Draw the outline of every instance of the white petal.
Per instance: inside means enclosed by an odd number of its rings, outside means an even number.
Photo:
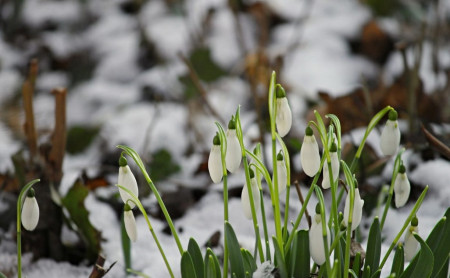
[[[227,169],[232,173],[233,173],[239,168],[241,161],[242,156],[240,144],[236,134],[236,129],[231,129],[233,130],[228,130],[226,135],[227,141],[227,148],[225,160]]]
[[[328,167],[327,163],[324,163],[323,168],[322,174],[323,174],[322,184],[322,188],[325,189],[329,189],[330,187],[330,183]]]
[[[276,123],[277,130],[280,136],[283,137],[290,131],[292,123],[292,114],[286,97],[282,97],[284,98],[277,98],[276,103],[277,106]]]
[[[278,186],[278,193],[282,193],[286,189],[287,183],[287,171],[284,160],[280,161],[277,160],[277,168]],[[281,194],[279,196],[281,199]]]
[[[386,155],[395,155],[399,146],[400,140],[401,135],[398,126],[398,122],[396,121],[387,120],[385,127],[383,129],[380,140],[380,146],[383,154]]]
[[[124,211],[124,223],[126,231],[131,241],[135,242],[137,238],[137,230],[136,225],[135,218],[133,214],[132,210],[127,210],[129,211]]]
[[[209,173],[211,178],[214,183],[218,183],[221,181],[223,173],[221,155],[220,145],[213,145],[211,149],[211,150],[208,161],[208,167]]]
[[[304,171],[308,176],[313,177],[318,171],[320,167],[320,157],[319,148],[315,138],[312,134],[311,136],[305,136],[303,142],[300,153],[301,163],[302,167]]]
[[[252,278],[271,278],[275,277],[273,274],[275,267],[270,261],[266,261],[259,266],[253,274]]]
[[[322,224],[320,219],[320,215],[316,215],[315,219],[313,219],[311,227],[309,233],[309,247],[311,256],[313,260],[316,264],[320,265],[324,264],[326,260],[325,251],[322,232]],[[330,232],[327,226],[327,237],[328,247],[330,244]]]
[[[356,187],[355,192],[354,205],[352,219],[352,225],[351,229],[352,231],[356,229],[359,225],[361,221],[362,217],[362,211],[364,203],[360,196],[359,189],[357,188]],[[344,214],[343,224],[347,227],[350,208],[350,194],[348,194],[345,201]]]
[[[135,178],[131,170],[127,164],[126,166],[120,167],[119,168],[118,181],[118,185],[120,185],[126,188],[130,191],[137,197],[138,197],[138,186]],[[132,200],[131,196],[126,192],[123,190],[119,188],[119,192],[122,199],[125,204],[128,200]],[[128,202],[131,208],[134,208],[135,206],[134,202]]]
[[[416,254],[418,249],[419,243],[413,235],[410,229],[414,229],[414,232],[418,233],[418,228],[416,227],[414,228],[410,227],[405,234],[404,247],[404,251],[405,259],[406,261],[410,261],[415,255]]]
[[[339,176],[339,160],[337,154],[337,152],[331,152],[330,155],[332,169],[332,173],[333,181],[336,182]],[[329,172],[328,163],[325,162],[323,168],[323,176],[322,185],[323,189],[327,189],[330,188],[330,183]]]
[[[250,205],[249,193],[247,187],[248,186],[244,186],[241,195],[241,202],[245,217],[248,219],[252,219],[251,204]],[[259,210],[260,204],[260,195],[259,190],[256,179],[252,177],[251,181],[251,185],[253,198],[254,202],[255,210],[256,214]]]
[[[33,197],[28,197],[28,195],[25,199],[24,203],[22,208],[21,219],[22,224],[25,229],[31,231],[35,229],[38,223],[39,219],[39,207],[37,202],[35,198]]]
[[[397,208],[402,207],[405,205],[408,200],[410,193],[410,183],[405,172],[404,174],[399,173],[396,178],[394,185],[395,200],[395,204]]]

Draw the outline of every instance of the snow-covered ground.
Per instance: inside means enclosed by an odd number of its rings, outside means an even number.
[[[124,14],[119,7],[125,1],[82,1],[26,0],[23,12],[27,24],[38,27],[50,22],[60,26],[57,30],[46,31],[41,39],[29,43],[26,50],[19,50],[7,44],[0,33],[0,105],[5,105],[20,88],[23,74],[17,68],[23,68],[37,44],[46,47],[57,57],[64,58],[81,50],[90,51],[96,60],[93,77],[73,86],[70,90],[67,102],[67,122],[69,126],[86,125],[100,128],[100,133],[88,150],[80,154],[64,156],[64,176],[60,190],[63,195],[84,168],[94,173],[100,168],[102,151],[112,151],[118,143],[129,145],[141,153],[153,152],[162,148],[170,150],[172,156],[181,166],[182,170],[163,183],[169,187],[182,181],[187,186],[208,185],[209,190],[204,197],[175,222],[175,226],[182,227],[181,242],[186,247],[190,237],[194,237],[201,246],[214,232],[223,230],[223,204],[220,185],[212,185],[206,173],[193,175],[202,159],[201,152],[208,152],[216,130],[215,119],[192,103],[185,105],[181,103],[183,88],[178,77],[188,72],[176,53],[187,53],[194,48],[191,37],[201,29],[201,19],[214,7],[215,13],[204,41],[216,63],[228,71],[235,73],[207,85],[209,103],[223,119],[228,119],[242,104],[242,120],[247,144],[258,137],[255,113],[251,111],[249,85],[239,77],[243,70],[243,54],[236,35],[235,19],[225,0],[184,0],[182,14],[169,9],[163,0],[143,1],[143,6],[137,15]],[[352,54],[348,40],[357,36],[363,26],[372,16],[370,10],[355,0],[318,0],[311,4],[306,1],[266,1],[269,6],[286,20],[272,31],[267,49],[270,58],[284,53],[293,42],[299,42],[285,57],[282,82],[288,90],[294,116],[292,134],[302,135],[306,122],[306,100],[317,100],[317,90],[324,90],[334,96],[340,96],[360,86],[361,74],[371,79],[381,74],[388,85],[402,71],[402,65],[399,53],[391,54],[384,69],[364,57]],[[405,166],[415,165],[414,170],[408,172],[411,181],[421,186],[430,185],[429,192],[418,214],[420,234],[425,237],[450,205],[450,163],[442,158],[423,162],[419,155],[407,150],[404,155]],[[93,225],[101,231],[105,240],[102,245],[107,267],[117,261],[107,277],[124,277],[119,224],[111,207],[95,198],[95,194],[105,196],[115,193],[116,176],[109,176],[111,188],[97,190],[87,198],[86,203]],[[133,268],[153,277],[169,277],[163,261],[151,236],[144,218],[137,215],[138,239],[132,246]],[[38,77],[35,103],[36,123],[39,131],[53,128],[53,98],[47,91],[56,86],[69,86],[72,82],[66,72],[48,70],[44,67]],[[23,269],[26,277],[86,277],[92,268],[87,266],[76,266],[44,259],[32,263],[30,256],[25,254]],[[230,220],[243,247],[253,251],[254,235],[252,223],[243,216],[239,198],[232,198],[229,203]],[[11,171],[13,167],[10,157],[22,147],[5,124],[0,121],[0,172]],[[432,69],[431,44],[425,43],[421,73],[426,93],[443,86],[447,81],[443,72],[435,76]],[[169,261],[178,277],[180,256],[174,239],[160,231],[166,226],[162,221],[151,217],[151,222],[159,237]],[[154,43],[155,50],[165,61],[142,70],[137,64],[141,31]],[[383,236],[385,240],[384,252],[414,205],[410,201],[404,208],[389,211]],[[15,264],[15,245],[10,232],[0,231],[0,269],[7,269]],[[256,23],[248,14],[239,14],[245,47],[252,49],[257,48]],[[97,19],[86,29],[74,34],[66,31],[87,12]],[[176,101],[142,102],[142,88],[150,86],[165,99]],[[241,187],[244,182],[243,169],[229,178],[230,187]],[[449,45],[440,52],[439,61],[442,67],[450,67]],[[293,219],[301,208],[293,189],[290,213]],[[367,140],[379,155],[379,134],[375,131]],[[378,179],[383,183],[390,183],[392,160]],[[362,234],[366,235],[373,216],[365,215],[361,226]],[[384,19],[382,26],[395,26],[387,30],[395,35],[401,32],[390,19]],[[150,207],[156,203],[155,197],[149,197],[142,202]],[[450,16],[450,5],[443,5],[442,16]],[[270,198],[265,196],[267,214],[271,217]],[[312,212],[317,201],[313,196],[307,208]],[[303,24],[298,24],[297,18],[308,14]],[[195,152],[186,156],[193,140]],[[361,131],[354,131],[353,139],[362,137]],[[71,241],[70,233],[63,233],[64,240]],[[301,166],[296,162],[293,166],[299,172]],[[0,193],[0,212],[4,205]],[[269,232],[273,234],[274,226],[269,224]],[[298,161],[298,154],[290,154]],[[302,185],[305,194],[308,185]],[[389,261],[384,269],[391,268]]]

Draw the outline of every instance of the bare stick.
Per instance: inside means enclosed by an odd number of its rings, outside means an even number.
[[[50,153],[49,160],[52,166],[52,170],[51,179],[56,182],[61,180],[62,174],[62,164],[64,156],[66,143],[66,96],[67,92],[65,88],[57,88],[51,91],[55,98],[55,125],[52,136],[51,140],[52,146]]]
[[[422,124],[421,127],[421,129],[425,136],[428,142],[433,146],[443,155],[449,159],[450,159],[450,148],[428,131]]]
[[[294,183],[299,199],[302,205],[303,205],[304,201],[304,199],[301,192],[299,184],[297,180],[295,180]],[[305,210],[305,214],[308,224],[308,225],[310,229],[312,224],[311,222],[311,218],[307,208]]]
[[[35,82],[38,70],[38,63],[37,59],[33,59],[30,63],[29,72],[28,76],[24,83],[22,87],[22,92],[25,116],[24,130],[29,148],[30,152],[30,160],[31,162],[37,153],[37,137],[34,119],[33,104],[33,97],[35,85]]]

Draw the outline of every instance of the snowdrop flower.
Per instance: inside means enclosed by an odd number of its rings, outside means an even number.
[[[120,185],[126,188],[137,197],[138,195],[138,186],[135,178],[132,172],[127,163],[127,159],[122,154],[119,160],[119,164],[118,185]],[[132,200],[132,197],[125,191],[119,188],[119,192],[122,199],[125,204],[128,200]],[[135,204],[132,201],[129,207],[134,208]]]
[[[213,140],[213,146],[212,146],[208,161],[208,167],[209,173],[211,178],[214,183],[218,183],[221,181],[223,173],[222,165],[220,140],[218,134],[216,134]]]
[[[364,203],[364,199],[363,201],[360,196],[359,189],[355,187],[354,205],[353,209],[352,222],[351,230],[354,231],[359,225],[361,221],[362,217],[362,211]],[[350,208],[350,194],[347,194],[347,196],[345,202],[344,214],[343,223],[345,227],[346,225],[347,227]]]
[[[250,173],[250,186],[252,190],[253,202],[254,202],[255,210],[256,214],[259,210],[260,204],[260,194],[256,178],[255,177],[253,170],[249,169]],[[244,185],[241,195],[241,202],[245,217],[248,219],[252,219],[252,215],[251,208],[249,193],[246,185]]]
[[[320,167],[320,157],[319,148],[316,140],[313,134],[312,127],[308,126],[305,131],[305,135],[301,149],[300,153],[301,163],[302,167],[304,171],[308,176],[313,177],[318,171]]]
[[[335,143],[332,143],[332,144],[330,148],[330,157],[331,161],[332,171],[333,182],[336,182],[338,178],[339,174],[340,165],[339,160],[337,153],[337,147]],[[330,188],[330,184],[329,171],[328,165],[325,161],[323,168],[323,176],[322,185],[323,189],[327,189]]]
[[[404,251],[405,259],[406,261],[410,261],[415,255],[416,254],[418,249],[419,243],[414,236],[413,233],[418,233],[418,221],[417,217],[415,217],[411,220],[411,224],[409,228],[406,232],[404,239]]]
[[[391,110],[389,113],[389,117],[383,130],[381,136],[380,141],[380,145],[383,155],[395,155],[399,146],[401,134],[398,125],[397,118],[398,116],[396,110]]]
[[[292,113],[286,97],[286,94],[284,90],[281,86],[277,86],[276,97],[276,122],[277,130],[280,136],[283,137],[290,131],[292,124]]]
[[[275,268],[275,267],[270,261],[265,261],[267,262],[263,262],[256,270],[253,274],[252,278],[275,278],[274,272]]]
[[[228,129],[226,133],[227,144],[226,157],[225,156],[226,165],[227,169],[232,173],[233,173],[239,168],[241,161],[242,156],[240,143],[237,137],[236,132],[235,120],[232,118],[229,123],[228,125]]]
[[[130,206],[127,202],[124,207],[124,224],[127,234],[131,241],[135,242],[137,239],[137,231],[135,219],[134,215]]]
[[[26,230],[31,231],[35,229],[38,223],[39,219],[39,207],[35,197],[35,193],[33,188],[30,188],[28,191],[24,201],[21,213],[21,221],[23,226]]]
[[[278,192],[281,193],[286,189],[287,183],[287,171],[285,163],[281,150],[277,156],[277,168],[278,188]]]
[[[326,259],[324,243],[323,239],[322,226],[322,221],[320,213],[320,208],[319,203],[316,207],[316,214],[314,217],[309,233],[309,247],[311,256],[313,260],[317,265],[321,265],[325,263]],[[327,243],[330,247],[330,231],[327,225]]]
[[[404,206],[408,200],[410,193],[410,183],[406,174],[406,170],[404,165],[401,165],[394,184],[395,202],[396,207],[399,208]]]

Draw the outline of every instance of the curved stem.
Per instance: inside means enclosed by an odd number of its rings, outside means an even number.
[[[16,228],[17,236],[17,260],[18,274],[18,278],[21,278],[22,274],[21,263],[21,215],[22,209],[23,199],[25,195],[32,186],[36,183],[40,181],[40,179],[35,179],[26,184],[20,192],[17,202],[17,224]]]

